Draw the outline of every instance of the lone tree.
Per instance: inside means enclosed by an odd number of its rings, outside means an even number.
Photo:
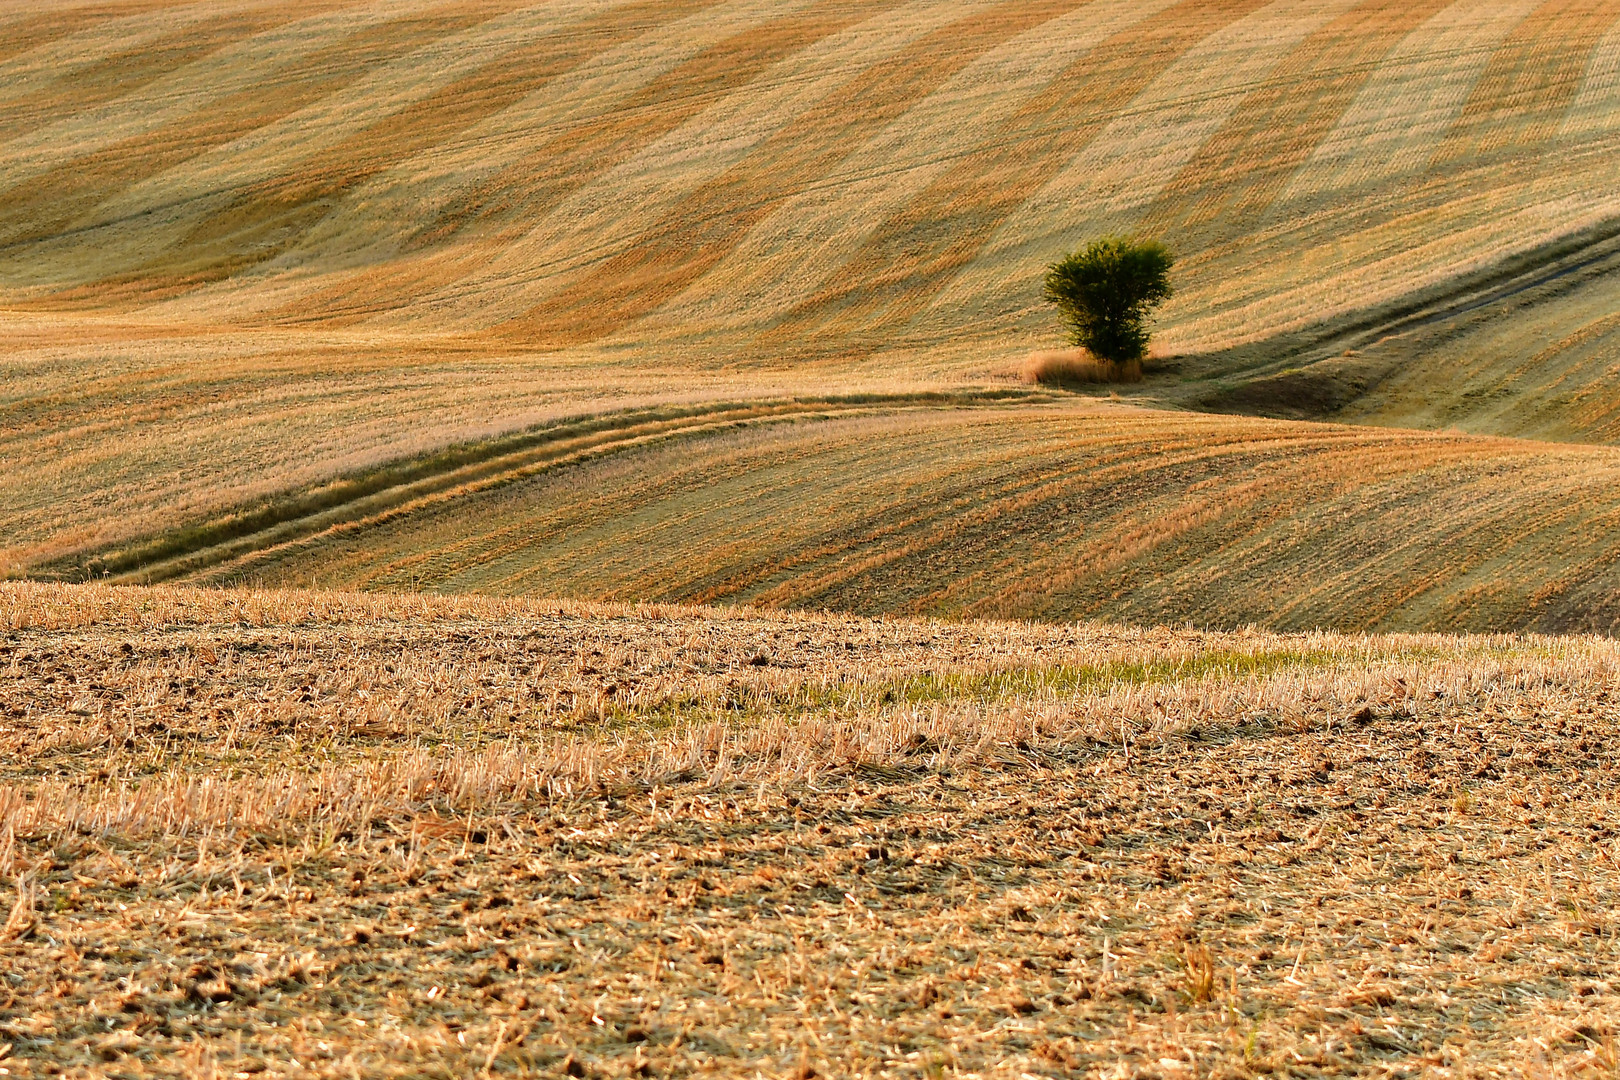
[[[1098,359],[1119,370],[1128,366],[1137,368],[1146,353],[1150,335],[1145,325],[1152,309],[1172,294],[1169,272],[1175,260],[1169,250],[1157,241],[1137,241],[1121,237],[1101,238],[1050,267],[1044,281],[1043,298],[1057,306],[1075,345],[1084,346]]]

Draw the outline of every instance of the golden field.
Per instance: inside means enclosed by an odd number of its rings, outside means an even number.
[[[1113,403],[1035,402],[1023,397],[997,402],[840,402],[716,412],[604,431],[468,467],[456,487],[420,482],[301,516],[246,536],[141,563],[133,550],[125,580],[639,599],[947,616],[1238,626],[1261,622],[1291,628],[1613,631],[1619,624],[1616,511],[1620,504],[1620,456],[1611,448],[1144,410]]]
[[[468,598],[14,584],[0,586],[0,865],[7,883],[0,1066],[13,1076],[1331,1076],[1607,1077],[1616,1066],[1614,696],[1620,657],[1610,639],[1299,634],[925,621]]]
[[[706,354],[933,345],[1046,331],[1029,283],[1054,253],[1099,230],[1145,227],[1184,253],[1183,289],[1166,327],[1176,347],[1254,336],[1391,298],[1607,218],[1620,36],[1613,8],[1593,0],[1420,0],[929,2],[814,0],[324,3],[68,4],[44,17],[16,4],[8,21],[0,231],[9,297],[24,309],[119,311],[158,325],[349,327],[495,335],[522,348],[698,343]]]
[[[1620,407],[1613,271],[1620,268],[1620,9],[1604,0],[557,0],[0,0],[0,578],[0,669],[0,1077],[1067,1077],[1601,1077],[1620,1071],[1614,737],[1620,693]],[[1071,390],[1023,383],[1025,357],[1060,344],[1038,284],[1050,260],[1113,230],[1161,237],[1181,257],[1142,382]]]
[[[1164,365],[1128,394],[1149,404],[1605,443],[1614,438],[1607,270],[1620,68],[1620,16],[1600,0],[1238,0],[1013,2],[796,0],[288,3],[0,5],[0,563],[11,576],[84,577],[116,555],[434,458],[488,455],[552,428],[759,402],[1013,389],[1023,354],[1057,336],[1036,292],[1044,263],[1101,230],[1161,235],[1181,255],[1176,294],[1159,324]],[[992,599],[1024,571],[992,569],[938,602],[908,594],[894,610],[1249,620],[1285,625],[1606,628],[1602,611],[1547,614],[1518,604],[1545,583],[1506,558],[1478,604],[1440,595],[1395,614],[1321,598],[1290,615],[1246,585],[1233,598]],[[644,595],[646,569],[471,570],[459,563],[415,581],[598,597]],[[1473,573],[1436,550],[1395,566],[1335,554],[1361,542],[1330,528],[1321,565],[1453,582]],[[1139,509],[1046,524],[1055,553],[1133,530]],[[1531,479],[1527,516],[1576,522],[1607,511],[1601,479],[1566,503]],[[328,579],[361,585],[394,574],[394,532]],[[838,459],[811,452],[782,489],[837,486]],[[908,505],[896,491],[880,492],[855,530],[880,531]],[[658,594],[714,600],[756,595],[687,578]],[[1016,423],[1033,457],[1053,457],[1037,411]],[[1572,545],[1572,575],[1595,541],[1546,526],[1553,553]],[[897,458],[920,479],[929,447],[903,436]],[[801,556],[793,540],[773,540],[742,562]],[[264,580],[308,581],[295,552]],[[1413,493],[1436,481],[1421,469],[1401,481]],[[1369,586],[1381,598],[1403,594],[1399,578]],[[925,593],[953,588],[936,562]],[[1088,442],[1067,425],[1078,468]],[[782,460],[801,446],[785,428]],[[795,584],[782,601],[814,601]]]

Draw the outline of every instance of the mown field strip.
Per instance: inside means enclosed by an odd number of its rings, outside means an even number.
[[[1144,209],[1227,124],[1234,110],[1263,93],[1280,64],[1306,47],[1313,34],[1352,4],[1312,2],[1267,5],[1237,11],[1229,23],[1204,36],[1179,56],[1169,57],[1155,78],[1099,117],[1102,125],[1077,152],[1070,154],[993,227],[946,286],[932,291],[921,326],[934,328],[972,310],[994,277],[1011,274],[1037,281],[1051,260],[1050,251],[1072,249],[1082,238],[1136,229],[1162,235],[1159,225],[1143,221]],[[1321,95],[1321,87],[1296,87],[1292,96],[1297,101]],[[1194,244],[1193,234],[1177,229],[1183,249]],[[1012,310],[979,309],[975,314],[1006,317]]]
[[[747,154],[659,212],[659,230],[636,238],[632,247],[598,264],[506,329],[552,341],[587,341],[610,334],[675,297],[733,251],[753,227],[780,209],[786,199],[818,178],[848,155],[850,146],[864,144],[988,50],[1077,8],[1076,0],[1055,0],[1049,3],[1001,3],[976,12],[953,4],[942,13],[955,18],[932,28],[925,22],[911,41],[891,30],[883,35],[884,51],[844,80],[816,80],[817,99],[787,103],[791,122],[774,130]],[[781,110],[784,103],[768,101],[769,109]]]
[[[718,332],[730,351],[841,356],[899,338],[938,346],[960,335],[1050,332],[1029,283],[1056,249],[1097,228],[1149,228],[1184,254],[1183,287],[1166,315],[1167,339],[1181,349],[1298,326],[1329,297],[1380,303],[1443,278],[1459,263],[1497,260],[1614,209],[1598,177],[1617,131],[1601,117],[1616,17],[1601,0],[1474,0],[1452,4],[1349,0],[1011,4],[833,0],[571,3],[538,7],[513,1],[322,9],[267,4],[135,13],[127,29],[143,46],[120,49],[104,11],[79,10],[82,55],[52,76],[22,55],[14,92],[33,122],[0,150],[14,181],[0,195],[0,234],[22,259],[6,272],[26,303],[160,307],[165,316],[314,325],[380,321],[404,328],[501,332],[503,349],[690,340]]]
[[[1547,140],[1554,138],[1581,86],[1594,50],[1609,29],[1620,23],[1620,14],[1611,5],[1593,0],[1548,0],[1515,27],[1492,57],[1449,132],[1430,156],[1429,169],[1442,171],[1461,160],[1511,154],[1539,154]]]
[[[1608,128],[1609,117],[1620,98],[1620,24],[1616,24],[1593,51],[1586,76],[1564,119],[1559,136],[1561,140],[1584,138],[1600,135]]]
[[[781,343],[811,334],[903,326],[965,265],[1003,222],[1100,133],[1111,114],[1129,105],[1162,71],[1207,38],[1262,6],[1259,0],[1223,0],[1217,3],[1181,0],[1102,41],[980,142],[869,236],[833,282],[826,283],[769,331],[768,340]],[[1057,129],[1051,124],[1054,116],[1075,117],[1078,122]]]
[[[194,576],[196,580],[624,599],[745,603],[879,613],[1067,619],[1080,617],[1290,627],[1607,629],[1620,623],[1614,563],[1620,552],[1610,521],[1620,515],[1620,459],[1610,450],[1401,431],[1198,416],[1078,404],[1003,410],[962,410],[819,418],[645,446],[281,549],[267,549]]]
[[[141,157],[139,148],[126,148],[122,158],[140,157],[150,169],[127,178],[108,178],[97,188],[101,197],[81,227],[105,225],[120,236],[125,222],[155,202],[167,211],[159,226],[143,230],[144,247],[118,253],[128,262],[120,277],[162,276],[165,271],[193,272],[193,263],[219,261],[218,243],[253,247],[261,260],[267,252],[247,238],[279,229],[302,233],[319,221],[334,200],[368,176],[456,131],[458,119],[510,103],[499,93],[492,104],[478,78],[496,58],[520,45],[525,37],[541,35],[556,19],[531,10],[497,18],[480,5],[435,10],[428,18],[402,20],[390,28],[390,42],[352,79],[335,86],[317,87],[300,109],[277,112],[215,144],[177,159]],[[448,118],[444,117],[444,93],[457,101]],[[347,68],[349,60],[341,51],[326,59]]]
[[[366,30],[388,18],[382,13],[333,12],[341,5],[328,3],[304,6],[259,4],[207,9],[198,5],[148,20],[150,27],[116,27],[99,41],[76,39],[74,55],[40,57],[42,69],[23,61],[12,85],[23,91],[6,101],[7,121],[0,128],[0,183],[8,192],[25,182],[59,175],[63,157],[95,159],[115,146],[165,128],[187,141],[192,133],[175,128],[175,122],[213,101],[230,101],[232,94],[252,85],[267,91],[299,71],[322,72],[339,59],[326,50],[351,35],[357,48],[355,71],[363,71],[378,59],[365,50]],[[149,174],[133,168],[122,181],[132,184]],[[293,75],[291,100],[298,101],[298,77]],[[209,146],[205,141],[191,145],[191,155]],[[100,178],[104,195],[113,181]]]
[[[641,161],[664,173],[670,156],[681,161],[686,185],[703,182],[709,156],[693,149],[727,142],[734,119],[729,96],[746,87],[750,97],[770,98],[788,92],[782,110],[763,118],[762,130],[776,127],[796,111],[793,94],[812,90],[831,73],[833,85],[859,68],[814,63],[803,73],[798,66],[805,51],[815,53],[848,35],[859,46],[857,29],[876,16],[890,15],[903,6],[890,0],[864,5],[824,0],[749,26],[740,26],[630,96],[617,110],[586,117],[554,134],[528,157],[505,170],[496,183],[511,192],[505,199],[520,199],[532,224],[475,274],[446,285],[432,300],[450,299],[469,314],[477,313],[480,328],[509,324],[511,336],[561,345],[578,337],[569,333],[554,341],[534,336],[541,327],[523,321],[538,295],[561,289],[583,267],[634,240],[641,227],[635,196],[639,169],[628,169],[628,203],[618,203],[615,166]],[[670,178],[654,176],[654,182],[672,187]]]
[[[1354,5],[1313,30],[1273,68],[1261,86],[1243,99],[1219,131],[1205,141],[1142,215],[1142,227],[1155,233],[1170,230],[1182,236],[1198,236],[1197,247],[1207,246],[1216,232],[1231,237],[1248,231],[1279,196],[1281,189],[1340,120],[1385,56],[1400,40],[1448,6],[1447,0],[1391,1]]]
[[[984,49],[932,92],[920,97],[868,141],[838,140],[846,155],[820,176],[800,183],[781,208],[763,218],[715,268],[644,321],[661,336],[678,336],[693,324],[737,330],[770,324],[802,303],[806,285],[831,281],[887,216],[897,213],[974,148],[962,139],[962,110],[971,109],[974,132],[981,135],[1006,122],[1054,81],[1073,71],[1098,43],[1123,33],[1172,1],[1096,0],[1076,6],[1025,5],[1027,11],[1052,17],[1001,42],[983,41]],[[936,44],[955,50],[964,41],[976,47],[980,39],[970,26],[964,36]],[[940,63],[942,53],[906,57],[908,68]],[[734,299],[740,289],[753,299],[746,310],[738,310]]]
[[[543,245],[584,257],[629,229],[643,216],[656,221],[702,173],[681,127],[661,135],[649,128],[650,146],[631,146],[623,163],[599,156],[588,160],[562,160],[579,142],[566,124],[532,150],[528,159],[449,197],[448,204],[428,229],[440,233],[465,230],[488,218],[502,219],[521,248]],[[776,115],[792,115],[842,77],[856,76],[935,22],[961,12],[961,5],[912,5],[905,17],[890,21],[868,19],[835,32],[793,57],[792,65],[777,69],[746,102],[715,106],[731,110],[730,131],[716,130],[712,146],[724,159],[741,154],[777,124]],[[266,313],[277,322],[308,318],[348,318],[396,307],[400,293],[388,277],[364,274]],[[603,15],[597,25],[547,42],[568,55],[570,67],[581,68],[615,41],[648,32],[648,18],[674,19],[677,10],[659,3],[643,13],[618,7]],[[493,145],[505,148],[512,139],[533,139],[527,132],[503,130],[512,123],[511,109],[492,112],[485,121],[467,126],[462,135],[434,146],[431,154],[433,170],[455,171],[478,168]],[[555,214],[562,232],[545,240],[532,233],[520,237],[522,226],[510,220],[515,200],[533,185],[537,169],[555,179],[549,198],[561,201]],[[469,276],[471,265],[460,259],[427,260],[411,275],[410,294],[422,297]],[[663,162],[665,142],[689,155],[690,167],[677,184],[664,168],[637,169],[638,161]],[[399,199],[397,177],[384,176],[366,190],[366,198]],[[507,246],[486,252],[478,262],[484,268],[512,255]],[[689,64],[700,77],[714,59],[706,55]],[[591,189],[605,185],[615,193],[607,205]],[[668,94],[668,87],[643,91],[644,95]],[[823,146],[837,147],[838,139],[828,137]],[[648,254],[642,261],[655,265],[660,261]],[[687,248],[705,246],[688,237]],[[565,272],[566,266],[553,264],[553,273]],[[558,65],[558,78],[566,78],[564,66]]]
[[[766,423],[803,418],[818,420],[909,408],[937,408],[979,403],[999,395],[927,395],[717,403],[686,408],[668,407],[566,422],[469,446],[451,447],[419,459],[397,462],[303,492],[284,493],[266,503],[118,547],[77,553],[70,562],[39,565],[36,575],[100,578],[146,583],[207,571],[228,573],[231,560],[268,551],[282,553],[302,539],[327,540],[504,487],[553,469],[681,438],[699,437]],[[1040,400],[1039,395],[1019,394],[1013,399]]]

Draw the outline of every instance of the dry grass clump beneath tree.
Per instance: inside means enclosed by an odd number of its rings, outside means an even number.
[[[1140,382],[1143,376],[1142,364],[1139,360],[1121,364],[1100,360],[1081,346],[1061,349],[1034,350],[1026,359],[1021,370],[1021,376],[1025,382],[1044,385],[1059,386],[1127,382]]]
[[[902,1076],[1611,1075],[1620,1020],[1615,732],[1620,646],[1598,639],[1235,633],[907,621],[479,600],[11,585],[0,587],[0,873],[6,880],[0,1039],[9,1076],[192,1076]]]

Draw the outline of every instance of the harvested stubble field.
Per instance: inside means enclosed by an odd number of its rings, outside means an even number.
[[[1480,437],[1615,441],[1613,158],[1620,145],[1620,13],[1609,0],[552,0],[0,0],[0,572],[837,607],[843,615],[329,592],[0,584],[0,1076],[898,1076],[1613,1075],[1620,1067],[1615,643],[1590,638],[1374,636],[860,618],[861,612],[1392,628],[1615,629],[1615,450]],[[1014,388],[1017,360],[1054,333],[1036,292],[1043,265],[1088,236],[1121,229],[1160,235],[1183,257],[1150,403],[1468,429],[1438,434],[1155,412]]]
[[[17,574],[439,448],[614,410],[817,393],[885,393],[1004,383],[1030,345],[1053,343],[1037,280],[1054,255],[1101,231],[1138,230],[1163,237],[1183,258],[1160,339],[1213,382],[1146,386],[1157,397],[1206,405],[1252,375],[1226,350],[1344,319],[1365,321],[1520,258],[1612,234],[1620,88],[1620,15],[1608,0],[394,0],[33,3],[0,0],[0,506],[0,571]],[[1599,326],[1602,286],[1583,302],[1545,307],[1536,334],[1421,368],[1352,418],[1556,438],[1612,440],[1612,338]],[[1300,397],[1284,381],[1236,404],[1273,412]],[[1547,341],[1580,340],[1549,360]]]
[[[1616,707],[1620,653],[1613,641],[1585,638],[1291,635],[912,621],[476,599],[9,584],[0,588],[0,869],[11,884],[0,1017],[6,1075],[627,1076],[1608,1076],[1617,1066]]]
[[[129,579],[186,578],[200,582],[711,603],[960,617],[1076,619],[1230,627],[1260,622],[1278,629],[1613,631],[1620,627],[1620,457],[1613,448],[1146,410],[1103,402],[1004,400],[822,402],[729,414],[700,412],[656,439],[594,443],[592,459],[548,458],[542,469],[524,462],[449,493],[327,512],[248,536],[135,565]]]

